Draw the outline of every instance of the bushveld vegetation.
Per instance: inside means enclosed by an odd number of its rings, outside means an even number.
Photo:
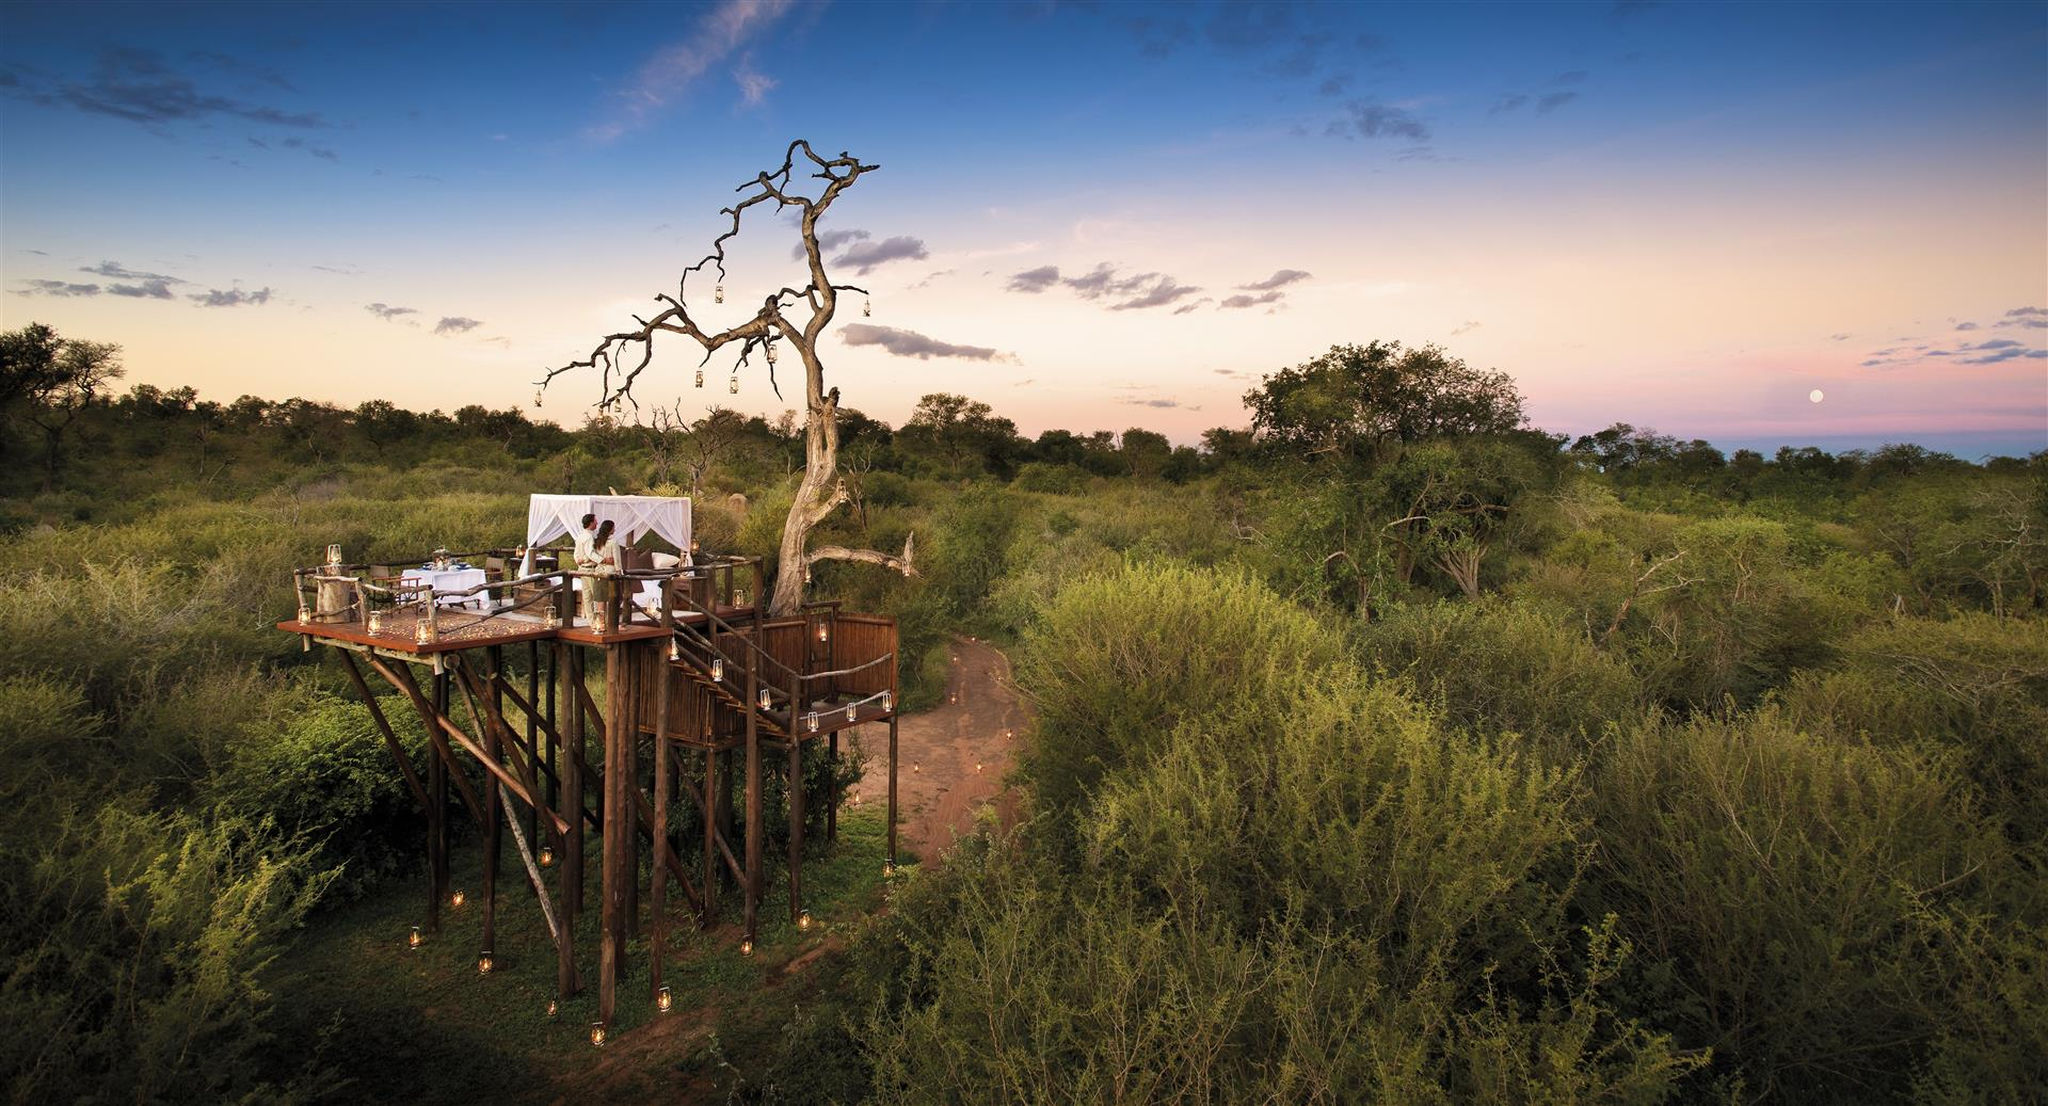
[[[727,1036],[721,1076],[738,1101],[2030,1102],[2048,1079],[2048,454],[1974,464],[1902,444],[1867,453],[1723,453],[1622,425],[1569,442],[1525,428],[1513,382],[1429,350],[1373,342],[1277,373],[1247,397],[1253,430],[1211,430],[1198,450],[1145,431],[1024,437],[984,403],[931,395],[901,429],[841,410],[852,503],[819,537],[887,549],[916,532],[921,578],[821,564],[818,589],[901,618],[910,698],[931,702],[954,631],[1008,641],[1037,715],[1016,780],[1027,816],[1009,831],[991,824],[913,878],[817,972],[818,986],[775,1032]],[[0,999],[15,1030],[0,1037],[11,1098],[306,1099],[334,1095],[328,1042],[274,1015],[273,969],[310,916],[382,890],[422,862],[421,821],[360,706],[270,624],[289,608],[288,568],[330,541],[369,555],[511,542],[529,490],[692,493],[705,546],[772,556],[803,448],[795,426],[714,410],[635,426],[598,418],[571,430],[473,406],[450,415],[111,387],[106,350],[89,344],[91,388],[37,392],[12,378],[57,336],[9,334],[0,541]]]

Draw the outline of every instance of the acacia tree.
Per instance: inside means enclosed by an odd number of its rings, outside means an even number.
[[[119,344],[61,338],[53,328],[34,322],[19,330],[0,334],[0,413],[21,407],[24,418],[41,432],[44,448],[44,487],[53,488],[63,462],[64,434],[84,410],[105,398],[105,389],[123,374]]]
[[[839,292],[867,292],[862,287],[833,283],[827,275],[816,224],[833,202],[863,175],[881,168],[844,153],[829,159],[819,156],[802,138],[789,144],[782,164],[735,188],[747,196],[720,212],[731,217],[731,227],[715,239],[709,254],[683,271],[675,294],[658,293],[654,299],[664,307],[651,318],[633,317],[638,328],[606,335],[588,357],[548,371],[540,382],[542,389],[557,376],[584,368],[601,370],[600,409],[616,411],[633,401],[633,386],[651,362],[658,334],[681,334],[702,349],[700,367],[728,345],[739,347],[733,373],[751,367],[759,354],[779,399],[781,395],[776,375],[776,343],[794,351],[806,375],[805,469],[784,525],[770,611],[784,615],[799,608],[811,565],[823,560],[862,561],[914,575],[914,544],[908,540],[901,555],[833,546],[809,548],[810,532],[848,499],[848,489],[838,469],[838,388],[827,389],[816,345],[835,316]],[[739,234],[745,213],[764,205],[798,212],[802,254],[809,280],[801,287],[785,286],[764,298],[749,320],[721,330],[705,331],[688,308],[688,279],[711,268],[721,283],[725,276],[725,243]],[[815,196],[804,194],[793,181],[799,164],[824,183]]]

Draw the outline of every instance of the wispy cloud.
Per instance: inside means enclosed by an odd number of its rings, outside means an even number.
[[[1377,101],[1354,100],[1345,105],[1345,114],[1327,125],[1325,132],[1328,136],[1350,138],[1400,138],[1419,143],[1428,141],[1431,133],[1427,126],[1402,107]]]
[[[173,284],[186,282],[180,278],[163,274],[131,270],[115,261],[103,261],[99,265],[83,267],[78,271],[110,278],[123,280],[159,282]]]
[[[1450,335],[1454,337],[1463,335],[1481,328],[1482,323],[1475,320],[1469,320],[1450,330]]]
[[[191,294],[186,297],[202,307],[260,306],[269,302],[273,294],[269,286],[255,291],[213,289],[200,293]]]
[[[365,304],[365,310],[387,321],[403,316],[417,314],[416,309],[388,305],[380,302]]]
[[[848,346],[878,346],[896,356],[928,360],[935,357],[985,361],[1015,362],[1015,357],[987,347],[976,347],[945,342],[909,330],[855,323],[847,325],[839,332]]]
[[[442,336],[453,335],[465,333],[482,325],[481,320],[464,317],[442,317],[434,327],[433,333]]]
[[[748,73],[743,52],[746,46],[764,34],[793,6],[792,0],[726,0],[707,11],[689,36],[661,48],[639,68],[618,95],[619,104],[612,118],[588,129],[589,137],[608,142],[645,125],[707,74],[737,55]],[[773,83],[750,85],[736,73],[744,97],[765,94]]]
[[[1277,271],[1271,276],[1262,280],[1237,286],[1240,290],[1251,291],[1264,291],[1276,289],[1311,278],[1312,274],[1306,271],[1291,269],[1283,269]]]
[[[889,262],[903,260],[925,260],[930,255],[922,239],[909,236],[895,236],[877,241],[856,243],[839,253],[832,263],[838,266],[851,266],[858,275],[866,275],[878,267]]]
[[[98,283],[77,283],[46,279],[31,279],[20,282],[26,286],[17,294],[59,297],[75,297],[94,296],[100,294],[102,289]]]
[[[1122,276],[1116,266],[1104,261],[1085,274],[1063,279],[1057,266],[1045,266],[1013,274],[1006,285],[1007,290],[1033,294],[1045,291],[1056,285],[1068,286],[1083,298],[1092,301],[1109,300],[1108,309],[1118,311],[1142,309],[1167,305],[1201,293],[1200,287],[1180,283],[1175,277],[1152,271]]]
[[[194,122],[224,116],[270,125],[301,128],[324,128],[332,125],[316,112],[297,112],[202,90],[193,79],[173,68],[159,52],[146,49],[121,47],[102,51],[90,76],[82,80],[41,83],[14,72],[11,83],[34,102],[51,106],[67,106],[86,113],[103,115],[152,126],[178,122]],[[200,55],[217,62],[225,55]]]
[[[758,105],[764,101],[767,93],[780,84],[777,80],[760,73],[754,68],[751,54],[742,55],[733,72],[733,78],[740,90],[743,104],[750,107]]]

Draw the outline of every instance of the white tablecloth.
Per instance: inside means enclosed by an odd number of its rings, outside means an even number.
[[[441,570],[423,569],[406,569],[401,575],[405,581],[423,583],[431,586],[435,592],[460,591],[483,585],[488,580],[485,571],[479,568]],[[476,596],[437,595],[436,603],[445,606],[473,605],[482,606],[487,602],[486,594],[479,592]]]

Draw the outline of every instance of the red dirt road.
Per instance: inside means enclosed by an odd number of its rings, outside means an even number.
[[[957,637],[951,643],[946,700],[930,710],[903,718],[899,725],[899,850],[926,862],[940,858],[959,836],[971,830],[977,809],[993,801],[1006,821],[1014,812],[1002,785],[1012,765],[1017,734],[1027,726],[1029,715],[1013,683],[1008,657],[991,645],[978,639]],[[879,805],[887,800],[886,731],[872,726],[862,736],[869,752],[868,770],[849,801]]]

